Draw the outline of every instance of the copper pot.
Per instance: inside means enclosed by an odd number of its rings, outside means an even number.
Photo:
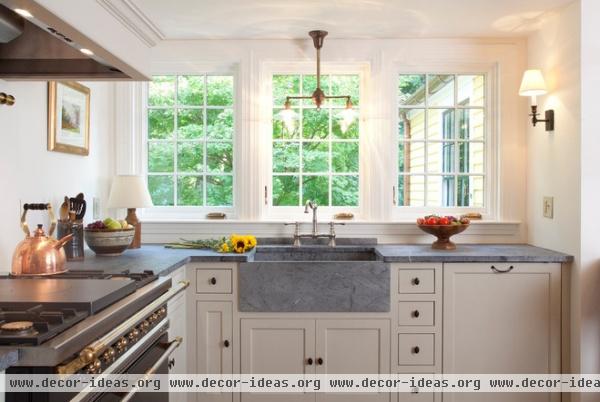
[[[18,244],[13,255],[11,274],[19,276],[37,276],[58,274],[67,271],[65,266],[66,260],[65,252],[63,248],[64,244],[73,238],[73,234],[69,234],[58,240],[51,237],[56,227],[56,221],[50,204],[25,204],[23,213],[21,217],[21,227],[26,235],[25,239]],[[51,224],[48,235],[46,235],[41,224],[38,225],[32,236],[26,221],[27,210],[47,210],[50,218]]]

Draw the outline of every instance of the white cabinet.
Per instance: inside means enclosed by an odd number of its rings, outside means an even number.
[[[196,372],[202,374],[233,374],[232,315],[232,303],[228,301],[196,301]],[[198,394],[198,400],[204,402],[223,402],[227,401],[231,402],[233,397],[233,393],[205,393],[203,394]]]
[[[316,374],[390,374],[390,321],[385,319],[317,319],[316,324]],[[317,393],[316,402],[347,402],[390,401],[391,393]]]
[[[390,320],[380,319],[300,319],[291,318],[261,319],[241,319],[241,371],[246,374],[265,373],[314,374],[389,373],[390,361]],[[326,394],[320,393],[251,394],[242,394],[242,401],[385,401],[389,401],[389,394]]]
[[[561,286],[560,282],[561,264],[506,264],[474,264],[444,264],[443,341],[443,373],[560,373],[561,333]],[[481,400],[481,395],[466,393],[444,394],[444,401],[461,402]],[[486,394],[485,401],[523,401],[523,394]],[[560,401],[560,394],[528,393],[527,401]]]
[[[311,319],[292,319],[281,318],[277,319],[241,319],[241,374],[315,374],[315,321]],[[261,402],[277,401],[294,402],[315,401],[315,393],[241,393],[241,401],[246,402],[252,401]]]

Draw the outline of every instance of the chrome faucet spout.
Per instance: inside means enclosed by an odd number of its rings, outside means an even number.
[[[309,209],[312,209],[313,214],[312,221],[312,236],[317,238],[318,232],[317,215],[317,211],[318,205],[315,201],[309,200],[307,200],[305,206],[305,213],[309,213]]]

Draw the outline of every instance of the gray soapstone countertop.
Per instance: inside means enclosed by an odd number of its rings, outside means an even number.
[[[566,254],[524,244],[459,244],[457,250],[451,251],[445,251],[433,250],[429,244],[407,245],[384,244],[380,245],[359,244],[339,247],[362,249],[366,247],[374,247],[376,252],[384,262],[537,262],[560,263],[573,261],[573,257]],[[101,270],[108,273],[118,273],[127,270],[131,272],[141,272],[145,270],[150,270],[159,275],[166,275],[189,262],[244,262],[253,261],[254,252],[239,254],[222,254],[211,250],[197,249],[168,249],[161,245],[144,245],[139,249],[126,250],[122,255],[114,257],[99,257],[87,249],[84,261],[73,261],[67,262],[67,267],[71,270]],[[306,246],[313,250],[324,246]]]
[[[5,349],[1,349],[3,350],[0,350],[0,372],[3,371],[8,368],[15,364],[18,360],[19,356],[18,354],[18,350]]]
[[[531,262],[554,263],[563,263],[573,261],[573,257],[566,254],[525,244],[458,244],[456,250],[447,251],[431,249],[431,245],[421,244],[413,245],[380,245],[376,246],[377,253],[382,256],[385,262],[500,262]]]
[[[172,249],[166,248],[162,245],[153,245],[143,245],[138,249],[129,249],[119,256],[98,256],[90,250],[86,250],[85,259],[81,261],[67,261],[67,269],[72,270],[99,270],[109,273],[119,273],[127,270],[132,273],[148,270],[160,275],[167,275],[189,262],[246,262],[250,253],[238,254],[224,254],[206,249]]]

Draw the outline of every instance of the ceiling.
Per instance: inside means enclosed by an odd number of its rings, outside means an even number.
[[[186,39],[287,39],[306,38],[308,30],[317,29],[328,30],[332,38],[395,38],[418,37],[506,37],[523,36],[532,31],[555,9],[572,2],[574,0],[218,0],[120,0],[138,14],[139,19],[152,26],[161,38],[169,40]]]

